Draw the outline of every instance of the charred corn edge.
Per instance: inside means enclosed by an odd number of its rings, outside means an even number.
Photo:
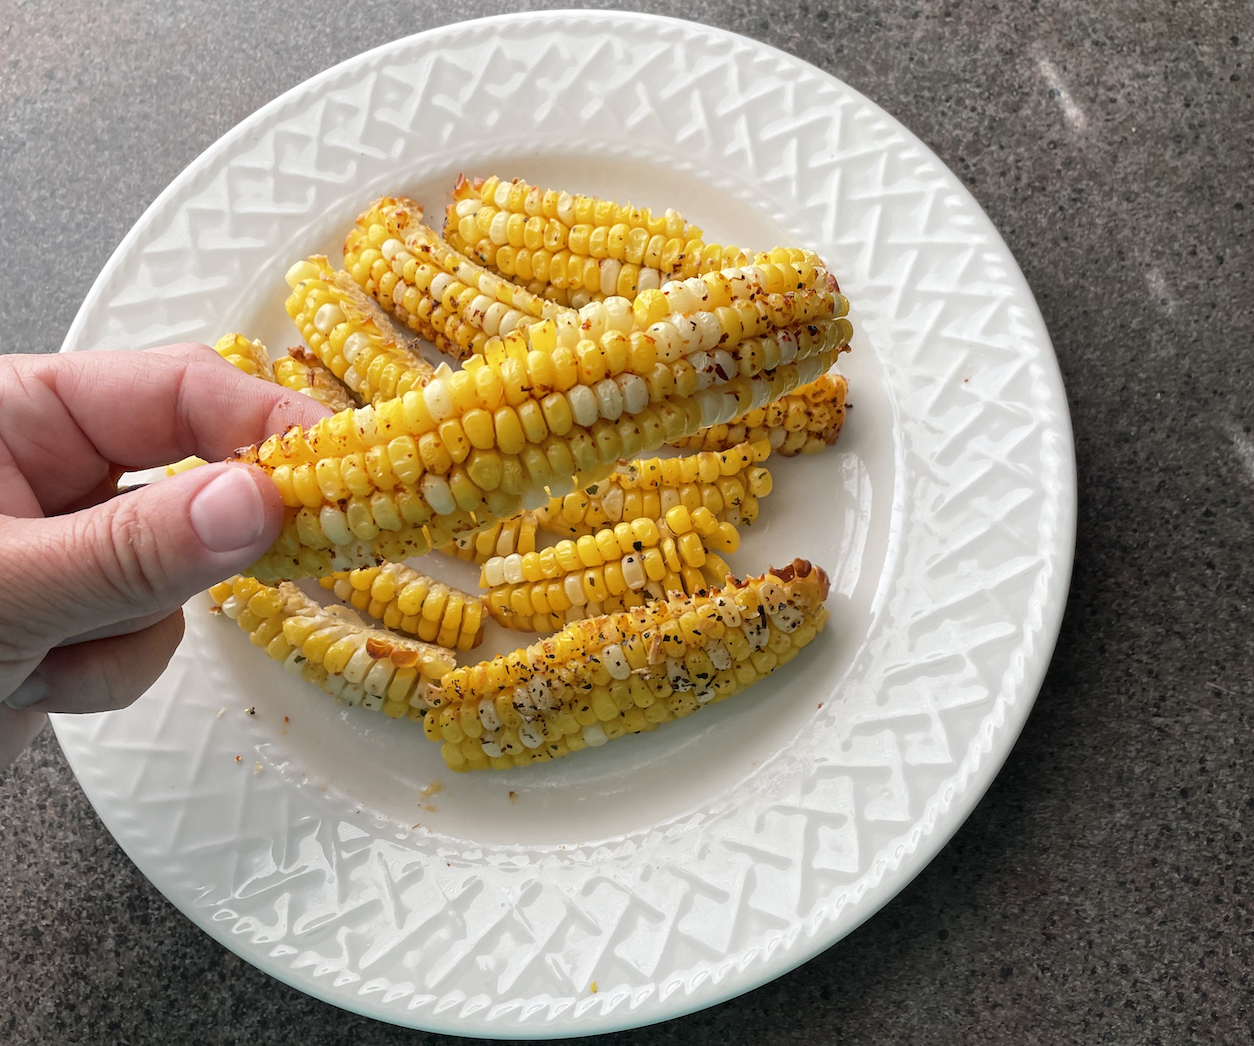
[[[280,386],[310,397],[335,412],[363,405],[363,401],[336,377],[333,371],[315,354],[303,346],[296,346],[288,349],[288,354],[273,362],[275,379]]]
[[[790,565],[696,598],[674,599],[571,624],[553,636],[511,654],[450,672],[428,695],[432,707],[423,717],[424,734],[441,745],[442,756],[452,770],[507,768],[557,758],[629,733],[645,731],[741,691],[796,655],[825,626],[828,580],[824,572],[801,559]]]
[[[215,351],[234,366],[252,376],[268,381],[273,382],[275,378],[267,348],[259,341],[247,339],[243,334],[229,333],[220,338],[214,346]]]
[[[419,715],[429,706],[427,689],[456,666],[451,651],[367,626],[354,612],[344,607],[322,607],[288,582],[273,588],[249,577],[237,576],[210,589],[209,594],[221,612],[249,634],[251,640],[290,671],[320,686],[324,691],[348,703],[383,711],[390,716]]]
[[[767,439],[774,452],[786,457],[801,453],[815,453],[835,443],[843,426],[848,385],[844,376],[833,372],[822,376],[814,382],[800,387],[781,399],[736,418],[725,424],[704,428],[692,437],[673,443],[676,448],[716,451],[749,439]]]
[[[419,636],[423,640],[444,647],[468,650],[478,646],[482,640],[487,611],[480,596],[463,592],[404,564],[386,564],[378,567],[339,572],[321,579],[322,587],[332,590],[336,596],[393,630]]]
[[[292,290],[285,304],[288,313],[315,355],[363,402],[391,399],[423,383],[434,370],[420,354],[417,340],[382,310],[344,273],[335,271],[324,256],[313,256],[293,265],[286,275]]]

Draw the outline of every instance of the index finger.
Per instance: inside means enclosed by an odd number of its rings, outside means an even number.
[[[96,486],[110,463],[130,469],[149,468],[193,455],[220,461],[240,447],[255,443],[294,424],[309,425],[330,413],[314,400],[242,373],[208,348],[188,346],[159,352],[89,352],[47,356],[10,355],[0,358],[0,441],[8,450],[12,464],[26,479],[45,512],[56,511]]]

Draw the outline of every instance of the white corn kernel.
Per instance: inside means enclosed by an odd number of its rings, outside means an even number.
[[[607,742],[608,738],[603,729],[599,723],[595,723],[584,727],[582,731],[583,740],[591,747],[597,747]]]
[[[618,680],[628,679],[632,669],[620,644],[610,644],[601,651],[600,658],[602,663],[612,678]]]
[[[484,580],[487,588],[495,588],[505,583],[505,562],[504,557],[498,555],[490,558],[484,564]]]
[[[343,311],[334,302],[328,302],[320,307],[314,315],[314,326],[322,335],[327,335],[338,325],[344,322],[345,318]]]

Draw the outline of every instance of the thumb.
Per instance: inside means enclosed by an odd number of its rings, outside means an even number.
[[[92,508],[46,519],[0,519],[0,634],[6,634],[6,646],[25,646],[31,655],[68,637],[118,622],[173,609],[200,590],[246,568],[268,549],[281,530],[284,511],[278,490],[262,471],[248,466],[224,463],[204,466],[117,497]]]

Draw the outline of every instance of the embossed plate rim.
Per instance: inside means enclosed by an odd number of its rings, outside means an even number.
[[[513,1022],[479,1020],[479,1013],[459,1016],[457,1010],[409,1012],[383,1002],[379,996],[347,991],[268,955],[265,947],[233,933],[185,893],[163,888],[171,902],[218,941],[273,976],[327,1002],[374,1018],[454,1034],[549,1038],[618,1030],[669,1019],[729,999],[783,974],[834,943],[876,911],[922,869],[961,824],[988,787],[1014,743],[1031,708],[1057,638],[1067,587],[1075,530],[1074,458],[1061,381],[1045,329],[1028,288],[1009,251],[977,204],[937,158],[893,118],[835,78],[781,51],[726,31],[681,20],[621,12],[568,11],[504,15],[442,27],[386,44],[326,70],[266,105],[219,139],[169,185],[129,232],[92,287],[67,336],[64,350],[80,344],[111,279],[160,213],[201,174],[225,157],[231,148],[299,97],[314,103],[325,86],[349,70],[456,33],[508,31],[508,27],[535,22],[557,25],[562,18],[588,25],[638,26],[684,33],[687,41],[713,38],[739,46],[834,85],[853,101],[887,123],[947,178],[991,248],[998,248],[1017,302],[1040,344],[1040,361],[1048,372],[1041,377],[1061,403],[1061,413],[1054,418],[1061,487],[1057,494],[1058,525],[1048,589],[1038,606],[1041,616],[1019,685],[996,727],[963,784],[930,825],[912,822],[913,843],[838,917],[824,916],[822,928],[809,932],[802,926],[790,946],[769,951],[717,980],[708,976],[686,991],[674,991],[663,998],[651,993],[642,1007],[621,1005],[599,1010],[575,1005],[545,1017],[542,1008]],[[161,870],[131,852],[141,850],[131,824],[89,780],[88,754],[77,726],[62,721],[55,724],[68,756],[107,827],[140,868],[162,888]]]

